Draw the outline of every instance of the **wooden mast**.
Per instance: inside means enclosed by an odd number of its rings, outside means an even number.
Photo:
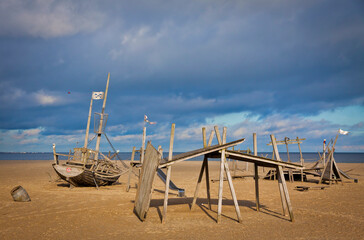
[[[84,144],[84,148],[87,148],[88,144],[88,140],[89,134],[90,123],[92,112],[93,97],[93,93],[91,96],[90,107],[89,111],[87,124],[86,131],[85,139]]]
[[[104,98],[102,110],[100,117],[100,120],[97,134],[97,138],[95,150],[97,152],[99,152],[101,138],[102,132],[103,121],[106,103],[108,91],[109,83],[110,73],[108,73],[106,88],[104,95]],[[98,153],[96,156],[96,161],[98,158]]]

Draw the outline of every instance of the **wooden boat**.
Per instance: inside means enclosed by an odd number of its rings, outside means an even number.
[[[105,93],[99,92],[93,92],[91,97],[90,108],[88,117],[84,147],[74,149],[73,153],[65,154],[56,153],[55,144],[53,144],[54,163],[52,165],[57,174],[64,180],[75,186],[99,186],[114,184],[125,171],[126,173],[127,165],[121,161],[122,165],[115,164],[117,162],[110,160],[117,156],[118,158],[118,154],[115,150],[104,132],[108,115],[104,114],[109,83],[110,73],[108,75]],[[90,123],[92,112],[92,104],[94,99],[103,99],[102,113],[95,113],[95,131],[97,138],[95,150],[88,148],[89,140],[88,138],[89,134]],[[101,152],[99,150],[101,138],[101,135],[104,135],[114,150],[115,153],[111,156],[106,156]],[[67,161],[61,165],[59,161],[59,156],[67,156]]]

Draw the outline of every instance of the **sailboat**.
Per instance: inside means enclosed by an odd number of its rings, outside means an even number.
[[[92,92],[92,96],[91,98],[85,137],[84,146],[75,148],[67,154],[56,153],[56,146],[53,144],[54,163],[52,165],[59,177],[74,186],[100,186],[109,185],[115,183],[123,173],[127,172],[128,166],[119,158],[118,153],[111,143],[105,132],[105,129],[108,116],[105,112],[106,101],[108,92],[110,74],[109,72],[107,79],[106,88],[105,92]],[[94,118],[95,125],[94,129],[96,140],[96,145],[95,149],[88,148],[89,140],[89,134],[93,100],[98,100],[103,99],[102,113],[95,113]],[[114,151],[114,155],[109,154],[108,156],[104,155],[100,150],[101,135],[104,135]],[[59,156],[67,156],[67,161],[62,164],[59,161]],[[122,164],[123,165],[118,165],[115,161],[111,160],[117,156]]]

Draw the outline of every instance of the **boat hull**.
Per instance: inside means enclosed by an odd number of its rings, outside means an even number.
[[[84,169],[80,166],[67,164],[61,165],[53,164],[53,168],[60,177],[62,179],[66,181],[75,186],[99,186],[110,185],[116,182],[119,178],[121,174],[109,176],[105,174],[94,172],[88,169]]]

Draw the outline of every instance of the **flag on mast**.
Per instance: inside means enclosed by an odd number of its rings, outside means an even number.
[[[343,135],[347,135],[349,132],[350,131],[345,131],[341,129],[339,129],[339,133]]]
[[[92,92],[92,99],[95,100],[100,100],[104,98],[104,92]]]
[[[144,121],[150,124],[155,124],[158,122],[153,122],[149,121],[148,117],[146,116],[148,115],[144,115]]]

